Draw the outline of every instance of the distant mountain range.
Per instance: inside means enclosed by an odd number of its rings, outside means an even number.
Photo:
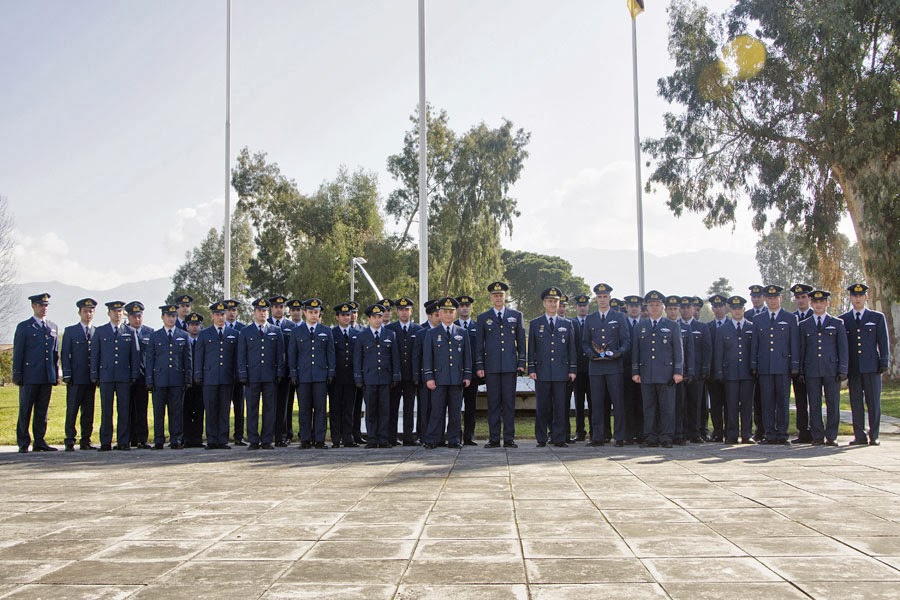
[[[37,282],[12,285],[13,311],[6,318],[0,332],[0,343],[12,343],[16,323],[26,319],[32,315],[31,306],[27,299],[30,295],[46,292],[51,295],[48,318],[62,328],[78,321],[76,302],[80,299],[87,297],[95,298],[101,306],[95,311],[95,326],[108,322],[104,302],[115,300],[129,301],[138,300],[144,303],[147,308],[144,317],[144,324],[156,328],[163,326],[158,308],[165,300],[172,288],[171,278],[160,278],[151,280],[128,283],[107,290],[87,289],[58,282]]]

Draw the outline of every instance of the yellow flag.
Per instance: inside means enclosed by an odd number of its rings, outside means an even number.
[[[626,0],[627,7],[633,19],[637,17],[640,13],[644,12],[644,0]]]

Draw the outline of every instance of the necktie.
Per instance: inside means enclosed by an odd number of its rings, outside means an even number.
[[[464,327],[467,331],[469,328],[469,322],[467,322],[464,325]]]
[[[770,313],[770,326],[773,326],[775,323],[775,313]]]
[[[223,330],[222,328],[218,328],[218,335],[219,341],[222,341],[223,339]]]
[[[379,344],[380,340],[379,333],[380,332],[376,330],[374,333],[374,336],[376,344]]]
[[[90,342],[91,340],[91,336],[90,327],[86,327],[85,330],[85,336],[87,341]]]
[[[657,322],[656,320],[652,320],[652,330],[654,331],[656,330]]]
[[[258,326],[260,334],[262,337],[264,334],[263,326],[261,325]]]
[[[310,338],[313,339],[315,334],[315,329],[314,327],[310,327],[309,330]]]
[[[119,332],[118,327],[113,326],[114,336],[117,340],[118,334]]]
[[[448,339],[450,338],[451,332],[450,328],[449,326],[445,327],[445,328],[447,335]]]
[[[736,327],[737,328],[737,332],[740,336],[742,330],[741,323],[739,322]]]
[[[861,314],[860,312],[856,312],[856,316],[855,319],[857,328],[859,328],[861,324]]]
[[[723,322],[721,321],[716,321],[717,323],[717,328],[722,326]]]
[[[343,330],[343,332],[344,342],[347,343],[349,342],[349,336],[347,330]]]
[[[579,318],[579,322],[582,329],[584,326],[584,319]]]
[[[402,329],[405,335],[408,331],[408,329],[407,325],[402,325]]]
[[[172,330],[168,330],[168,340],[169,344],[171,344],[173,340],[173,335]]]
[[[601,313],[601,321],[604,325],[606,322],[606,315],[605,313]]]
[[[553,329],[554,325],[554,321],[552,317],[548,319],[549,321],[549,325],[551,330]]]
[[[497,311],[497,317],[498,321],[502,321],[502,313],[501,311]]]
[[[822,328],[822,321],[821,317],[817,317],[817,327],[819,332],[821,332]]]

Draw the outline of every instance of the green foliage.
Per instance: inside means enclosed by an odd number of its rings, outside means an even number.
[[[429,107],[426,116],[428,131],[428,179],[426,183],[429,201],[429,289],[433,295],[469,293],[502,273],[500,232],[512,233],[513,219],[519,215],[516,200],[509,195],[510,188],[519,178],[528,154],[525,149],[531,136],[522,129],[514,130],[512,122],[504,120],[499,128],[490,128],[482,123],[460,136],[450,129],[446,111],[434,115]],[[404,223],[404,231],[398,239],[397,249],[407,247],[412,243],[411,229],[418,216],[418,116],[414,114],[410,119],[415,126],[404,135],[404,146],[401,152],[388,158],[387,169],[401,185],[391,193],[386,204],[387,211],[396,221]]]
[[[726,298],[730,297],[733,293],[733,287],[730,282],[726,277],[720,277],[711,284],[707,291],[707,298],[719,293]]]
[[[504,269],[503,278],[510,285],[509,298],[526,319],[534,318],[542,314],[544,310],[540,295],[543,290],[551,286],[557,286],[571,298],[582,293],[590,295],[590,289],[583,278],[572,275],[572,264],[559,257],[528,252],[504,250],[501,255]]]
[[[4,385],[12,381],[12,368],[13,354],[11,350],[9,351],[0,352],[0,384]]]

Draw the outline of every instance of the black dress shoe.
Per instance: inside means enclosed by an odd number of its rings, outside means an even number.
[[[374,442],[368,442],[364,445],[366,449],[376,449],[378,448],[378,444]]]
[[[464,444],[458,443],[454,444],[448,444],[448,448],[455,449],[462,449]]]
[[[214,450],[219,449],[219,445],[217,444],[207,444],[205,447],[206,450]]]
[[[674,443],[680,446],[686,446],[687,442],[687,440],[683,439],[681,439],[674,442]]]
[[[659,443],[653,442],[642,442],[640,445],[641,448],[654,448],[659,447]]]
[[[577,438],[575,437],[571,437],[566,441],[569,443],[575,443],[577,442]]]
[[[791,444],[799,445],[800,444],[809,444],[813,442],[813,441],[814,440],[805,438],[798,437],[790,441]]]
[[[160,443],[157,443],[152,446],[153,451],[154,450],[163,450],[164,448],[164,444]]]
[[[37,444],[33,445],[33,451],[38,452],[54,452],[59,450],[54,447],[50,446],[45,443]]]
[[[422,444],[420,442],[416,440],[411,440],[413,441],[404,441],[403,444],[404,447],[414,447],[419,446]]]
[[[463,445],[468,446],[477,446],[478,444],[472,440],[464,440]]]
[[[499,442],[489,442],[484,444],[484,448],[498,448],[501,446]]]
[[[246,447],[248,444],[244,440],[240,439],[234,441],[233,445],[235,446]]]
[[[115,450],[124,451],[130,451],[131,449],[129,445],[124,445],[120,444],[115,446],[114,447]]]
[[[871,439],[868,443],[868,445],[873,446],[880,446],[880,442],[877,438],[875,439]]]
[[[822,440],[815,440],[811,441],[811,443],[812,446],[820,446],[824,444],[824,441]]]
[[[343,447],[348,448],[356,448],[360,446],[355,442],[351,442],[349,443],[345,443],[344,442]]]
[[[136,448],[141,449],[151,449],[152,447],[151,445],[145,442],[142,442],[137,444]]]
[[[427,443],[423,445],[424,448],[428,450],[432,450],[436,448],[436,445]]]
[[[223,450],[229,450],[233,448],[230,445],[226,444],[219,444],[218,447],[218,449]]]
[[[725,443],[730,444],[737,444],[738,442],[737,438],[728,438],[725,442]]]
[[[623,440],[616,440],[614,444],[615,447],[624,447],[624,445],[625,445]]]
[[[328,446],[324,443],[326,442],[316,442],[315,447],[317,449],[328,449]]]
[[[75,448],[74,449],[74,444],[67,443],[66,445],[65,443],[65,451],[68,452],[74,452]]]
[[[354,436],[354,441],[358,444],[363,444],[367,443],[367,440],[365,436],[357,435]]]
[[[25,447],[19,447],[18,452],[21,453],[28,453],[29,451],[28,446],[23,446]]]
[[[743,444],[750,444],[754,445],[757,443],[751,438],[742,438],[740,443]]]
[[[343,446],[342,442],[338,441],[337,442],[333,442],[331,448],[340,448]]]
[[[386,442],[385,442],[377,444],[379,445],[376,446],[381,449],[388,449],[392,447],[390,443]]]
[[[670,442],[663,442],[661,445],[662,448],[672,448],[673,446],[674,445]]]
[[[180,450],[185,448],[184,444],[180,443],[173,443],[175,444],[170,444],[170,449],[175,450]]]
[[[538,442],[536,445],[536,447],[544,447],[546,446],[546,442]]]
[[[705,443],[703,439],[702,438],[698,436],[691,439],[690,442],[694,444],[701,444]]]
[[[605,442],[601,440],[591,440],[587,445],[587,446],[592,447],[600,447],[605,446]]]
[[[313,445],[311,441],[304,441],[299,444],[298,449],[310,449],[314,446]]]
[[[504,442],[503,446],[506,448],[518,448],[518,444],[517,443],[513,441],[514,442]]]
[[[82,442],[79,446],[80,450],[95,450],[98,448],[94,446],[93,446],[88,442],[89,443]]]
[[[101,452],[112,451],[112,446],[108,444],[101,444],[100,448],[99,446],[99,451]]]
[[[265,443],[260,445],[260,448],[264,450],[274,450],[274,445],[271,443]]]
[[[586,441],[586,435],[585,433],[581,433],[576,435],[575,441],[581,442]]]
[[[274,446],[277,447],[287,447],[288,445],[286,441],[280,440],[282,441],[275,442]]]
[[[838,447],[839,445],[836,441],[832,440],[825,440],[827,441],[823,444],[826,446],[833,447]]]
[[[868,440],[860,440],[854,439],[850,441],[848,445],[853,446],[860,445],[864,446],[868,444]]]
[[[258,443],[251,443],[247,446],[248,450],[260,450],[261,448],[260,444]]]

